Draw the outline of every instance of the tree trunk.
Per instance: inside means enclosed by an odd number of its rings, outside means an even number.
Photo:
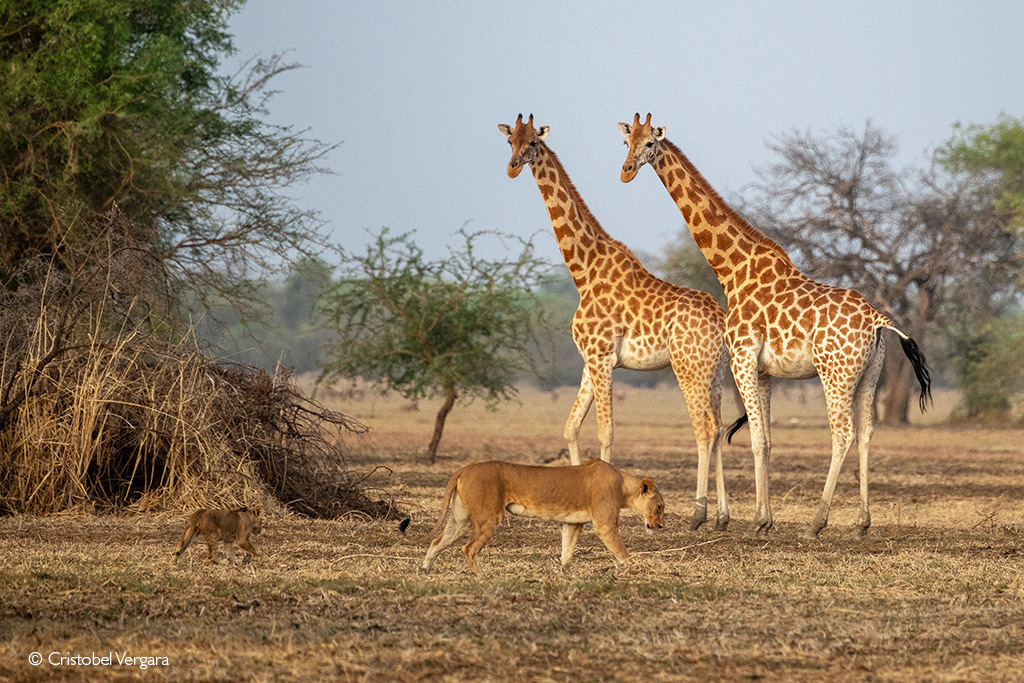
[[[909,423],[909,410],[912,388],[911,384],[913,377],[911,365],[903,354],[901,346],[896,342],[887,344],[886,353],[883,369],[882,389],[879,393],[879,403],[881,407],[879,414],[879,423],[890,425],[904,425]]]
[[[434,431],[427,453],[428,460],[432,465],[436,459],[436,455],[447,417],[456,400],[457,395],[454,387],[448,387],[446,394],[445,401],[436,415]]]
[[[899,340],[894,337],[893,333],[882,331],[887,335],[886,344],[886,355],[883,370],[883,380],[884,388],[879,397],[884,407],[880,412],[880,423],[891,425],[909,425],[909,416],[912,397],[916,396],[919,387],[911,365],[904,353]],[[931,289],[923,286],[918,290],[917,311],[911,316],[917,321],[908,328],[901,328],[917,340],[920,345],[923,341],[927,321],[932,317],[931,304],[933,300]]]

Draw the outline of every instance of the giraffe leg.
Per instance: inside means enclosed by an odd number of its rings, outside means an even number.
[[[724,429],[720,427],[716,433],[713,446],[713,450],[715,457],[716,471],[717,514],[715,527],[717,531],[725,531],[730,520],[724,477],[723,452],[724,446]]]
[[[723,351],[720,355],[720,361],[711,387],[712,409],[712,416],[714,423],[712,450],[715,457],[716,469],[717,516],[716,521],[716,530],[721,531],[725,530],[730,519],[724,476],[723,452],[724,448],[724,429],[721,419],[721,408],[722,386],[729,356]]]
[[[879,336],[878,344],[872,352],[868,366],[859,384],[855,398],[853,415],[859,454],[859,477],[861,504],[858,525],[860,535],[866,535],[871,523],[868,490],[869,447],[873,432],[872,412],[877,384],[884,362],[884,340]]]
[[[580,387],[564,429],[564,437],[567,442],[571,465],[577,465],[581,463],[581,458],[579,452],[579,435],[582,424],[594,401],[594,391],[589,371],[585,365],[581,379]]]
[[[690,530],[696,530],[707,521],[707,497],[710,460],[720,433],[720,425],[714,412],[706,387],[689,384],[685,386],[683,380],[679,380],[684,393],[694,433],[698,454],[697,480],[694,511],[690,523]]]
[[[762,396],[765,392],[761,385],[766,381],[770,388],[770,378],[760,379],[757,366],[759,348],[732,349],[731,367],[747,414],[754,462],[755,480],[755,533],[759,535],[767,533],[773,524],[768,488],[768,472],[767,468],[770,452],[766,406],[762,406]]]
[[[769,375],[758,375],[758,386],[759,404],[761,409],[762,429],[762,436],[764,452],[764,469],[763,473],[765,490],[765,498],[764,503],[767,510],[768,525],[762,530],[765,535],[773,525],[773,514],[770,499],[767,493],[771,470],[772,447],[771,428],[771,413],[772,379]]]
[[[707,521],[707,496],[710,458],[711,454],[708,431],[708,416],[709,410],[708,401],[699,388],[685,385],[684,379],[680,378],[679,382],[684,394],[695,438],[698,458],[695,506],[690,522],[690,530],[696,530]]]
[[[807,535],[811,538],[816,538],[822,529],[827,525],[832,498],[842,465],[854,439],[854,421],[853,417],[855,380],[851,378],[836,379],[822,372],[821,377],[825,389],[832,440],[832,453],[830,465],[820,504]]]
[[[600,459],[606,462],[610,462],[613,437],[612,406],[612,371],[615,361],[614,356],[608,356],[587,363],[596,407],[596,414],[598,426],[598,438],[600,445]]]
[[[702,357],[688,362],[682,353],[673,353],[672,365],[686,402],[695,438],[698,454],[698,469],[694,511],[690,523],[690,530],[696,530],[707,521],[707,492],[711,456],[715,455],[716,463],[717,513],[716,530],[724,530],[728,524],[729,516],[725,489],[722,459],[723,441],[723,429],[721,423],[721,387],[726,367],[727,355],[721,345],[715,352],[715,356]],[[680,345],[679,350],[686,352],[693,350]]]

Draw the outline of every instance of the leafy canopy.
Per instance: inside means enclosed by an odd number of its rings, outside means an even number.
[[[428,260],[409,234],[393,235],[384,228],[362,255],[347,254],[345,270],[333,290],[326,295],[324,306],[340,334],[340,341],[329,353],[323,377],[364,377],[384,382],[411,399],[425,398],[454,389],[463,398],[480,397],[492,404],[513,397],[515,390],[511,383],[517,372],[533,367],[532,351],[538,312],[533,289],[549,265],[534,257],[532,244],[523,242],[520,254],[512,260],[488,260],[477,256],[473,246],[486,235],[514,241],[518,238],[484,232],[458,232],[465,245],[441,260]]]
[[[954,135],[936,154],[937,161],[953,173],[973,173],[979,176],[980,185],[989,189],[992,193],[996,209],[1002,213],[1009,229],[1016,232],[1024,229],[1024,120],[1002,115],[994,125],[965,125],[957,123],[954,127]]]
[[[0,5],[0,221],[5,226],[0,249],[0,282],[7,285],[20,260],[32,252],[61,255],[62,245],[87,243],[96,238],[103,215],[115,208],[134,228],[133,240],[155,251],[177,278],[197,289],[230,290],[249,266],[267,266],[289,252],[301,250],[315,232],[315,216],[292,206],[281,189],[319,170],[315,163],[331,148],[263,121],[270,79],[290,67],[279,56],[249,64],[232,77],[218,73],[222,58],[234,52],[226,21],[242,0],[19,0]]]

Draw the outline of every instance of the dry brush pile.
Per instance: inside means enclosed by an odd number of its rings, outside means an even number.
[[[205,356],[189,333],[172,337],[150,298],[138,292],[160,292],[159,264],[141,250],[107,245],[107,257],[84,259],[88,267],[59,269],[39,262],[8,280],[16,284],[0,290],[0,328],[3,362],[0,366],[0,513],[46,514],[72,509],[182,510],[198,506],[261,505],[318,517],[335,517],[355,511],[377,517],[398,515],[387,501],[372,500],[361,487],[361,478],[347,470],[343,438],[366,430],[362,425],[309,399],[290,383],[287,369],[272,373],[246,366],[216,362]]]

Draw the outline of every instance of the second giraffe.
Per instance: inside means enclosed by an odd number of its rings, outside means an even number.
[[[770,425],[771,377],[803,379],[819,376],[825,391],[832,439],[832,456],[822,498],[808,534],[814,538],[827,523],[833,494],[844,459],[855,441],[858,445],[861,506],[858,526],[863,535],[870,525],[868,497],[868,458],[875,390],[884,357],[883,328],[896,333],[921,385],[920,404],[922,412],[930,395],[930,374],[918,345],[856,291],[817,283],[801,273],[780,246],[753,228],[719,196],[681,151],[665,137],[665,127],[652,127],[650,113],[642,124],[637,112],[632,124],[618,123],[629,149],[619,177],[629,183],[645,163],[653,168],[679,208],[695,240],[722,285],[728,300],[726,331],[732,369],[749,420],[755,471],[755,522],[757,533],[766,533],[773,524],[768,488],[771,452]]]

